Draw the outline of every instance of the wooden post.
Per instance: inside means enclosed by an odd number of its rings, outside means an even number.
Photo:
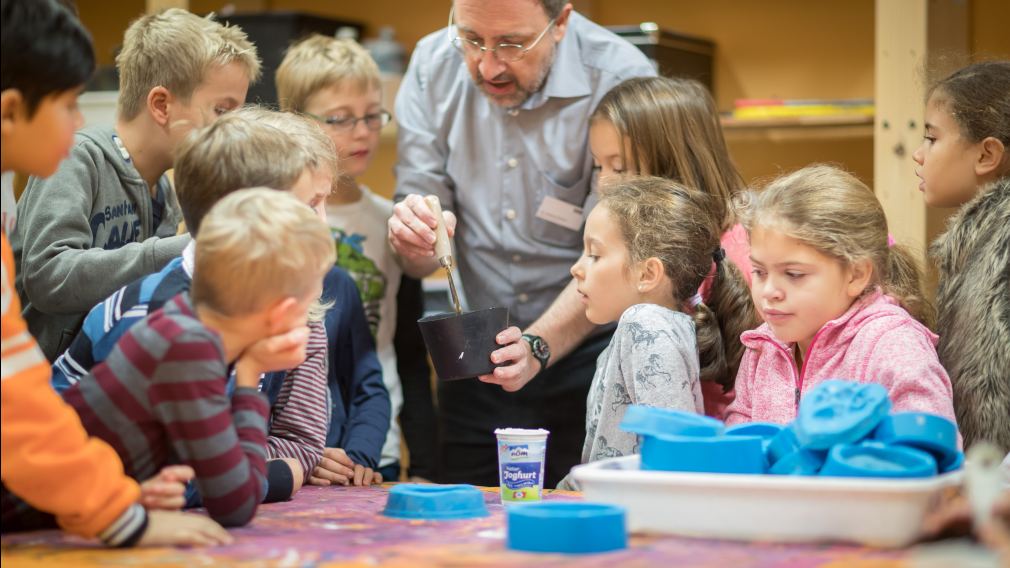
[[[166,9],[173,8],[180,8],[185,10],[189,10],[189,0],[146,0],[145,5],[146,13],[150,14],[156,12]]]
[[[874,133],[874,187],[887,215],[890,231],[897,241],[924,252],[930,243],[943,229],[950,211],[927,208],[918,189],[919,179],[915,176],[912,155],[922,140],[925,95],[930,83],[969,62],[968,9],[965,0],[876,0],[875,128]],[[935,278],[930,277],[930,289],[935,285]]]

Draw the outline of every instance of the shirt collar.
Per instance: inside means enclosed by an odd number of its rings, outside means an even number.
[[[573,11],[569,17],[568,27],[563,38],[556,46],[555,58],[542,89],[530,97],[520,108],[527,109],[536,108],[544,104],[548,98],[574,98],[592,95],[592,91],[585,69],[575,28],[579,25],[578,19],[582,17]]]
[[[182,266],[187,275],[192,279],[195,267],[195,239],[191,239],[182,252]]]

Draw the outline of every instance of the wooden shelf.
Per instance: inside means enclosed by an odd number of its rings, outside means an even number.
[[[829,115],[757,119],[737,119],[727,116],[721,117],[721,123],[726,137],[734,139],[757,139],[788,140],[817,138],[821,139],[836,138],[872,138],[873,134],[874,116],[849,116]]]

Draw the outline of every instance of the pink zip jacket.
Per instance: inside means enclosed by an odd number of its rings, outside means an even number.
[[[916,320],[892,298],[877,291],[858,301],[842,316],[825,324],[815,335],[801,369],[797,369],[791,346],[776,339],[767,323],[742,334],[741,339],[746,348],[735,383],[736,397],[725,413],[727,425],[758,421],[787,423],[796,417],[801,396],[824,380],[834,378],[863,382],[875,382],[887,387],[892,403],[892,411],[917,411],[933,413],[955,421],[951,382],[936,353],[937,336]]]

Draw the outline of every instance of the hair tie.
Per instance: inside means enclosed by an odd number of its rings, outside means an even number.
[[[894,247],[893,246],[897,243],[892,235],[888,234],[887,240],[887,244],[888,248]]]
[[[715,263],[719,263],[725,259],[726,254],[724,249],[721,246],[716,248],[714,252],[712,253],[712,257]]]
[[[689,303],[692,308],[696,308],[699,305],[703,303],[703,299],[700,293],[697,292],[690,298]]]

